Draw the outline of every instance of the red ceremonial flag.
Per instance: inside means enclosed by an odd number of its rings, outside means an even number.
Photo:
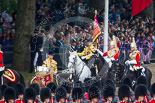
[[[142,11],[148,6],[149,6],[149,5],[151,2],[151,0],[132,0],[132,16],[134,16],[141,12]]]
[[[98,23],[97,18],[97,17],[96,15],[94,21],[94,25],[93,38],[93,43],[95,41],[97,37],[101,34],[101,30]]]

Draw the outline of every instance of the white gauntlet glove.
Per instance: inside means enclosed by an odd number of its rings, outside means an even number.
[[[102,52],[98,49],[96,49],[98,53],[102,56],[103,56],[103,52]]]
[[[81,57],[82,60],[87,58],[84,56]]]

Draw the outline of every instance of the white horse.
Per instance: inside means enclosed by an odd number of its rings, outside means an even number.
[[[79,81],[84,82],[85,78],[91,78],[91,72],[89,68],[87,66],[79,57],[75,51],[74,52],[70,52],[69,60],[68,67],[68,68],[72,70],[72,69],[76,69],[75,70],[77,77],[78,75]]]

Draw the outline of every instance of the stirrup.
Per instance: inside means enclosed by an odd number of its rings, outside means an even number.
[[[132,86],[133,87],[135,85],[136,81],[134,80],[133,79]]]

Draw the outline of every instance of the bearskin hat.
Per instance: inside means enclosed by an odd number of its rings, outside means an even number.
[[[132,88],[132,82],[130,78],[127,77],[123,79],[122,84],[126,84],[127,85],[131,88]]]
[[[69,93],[70,95],[71,91],[71,87],[70,87],[68,82],[64,82],[61,86],[62,86],[66,89],[67,93]]]
[[[100,92],[99,88],[96,86],[92,86],[89,88],[88,95],[90,100],[93,98],[99,98]]]
[[[154,82],[151,86],[150,91],[152,97],[155,93],[155,84]]]
[[[36,95],[40,95],[40,88],[38,84],[36,83],[34,83],[29,86],[29,87],[33,88],[36,92]]]
[[[88,91],[91,85],[90,85],[92,81],[92,79],[90,78],[86,78],[84,81],[85,92],[89,93],[88,92]]]
[[[120,100],[123,100],[124,97],[128,97],[129,99],[130,95],[130,89],[128,85],[124,84],[120,86],[118,91],[118,95]]]
[[[108,86],[112,86],[114,91],[116,90],[114,81],[111,79],[107,79],[104,83],[104,88],[106,88]]]
[[[56,92],[56,97],[57,103],[61,98],[65,98],[66,100],[67,96],[67,92],[65,88],[63,87],[61,87],[57,89]]]
[[[57,88],[57,85],[53,82],[49,82],[51,83],[48,83],[46,87],[48,87],[51,91],[51,93],[55,93]]]
[[[72,92],[72,96],[73,100],[80,99],[82,99],[84,95],[83,89],[81,88],[74,88]]]
[[[144,84],[147,88],[148,86],[148,82],[145,76],[139,76],[137,79],[137,84],[135,85]]]
[[[7,102],[8,102],[9,99],[14,99],[15,101],[16,97],[16,92],[14,88],[10,87],[9,87],[5,89],[4,93],[4,97]]]
[[[113,87],[111,86],[106,86],[106,89],[104,86],[103,95],[104,97],[107,102],[107,98],[111,96],[112,97],[114,98],[115,94],[113,93],[115,92]]]
[[[95,83],[93,85],[97,86],[101,91],[102,89],[102,84],[101,80],[95,80]]]
[[[24,96],[24,91],[25,89],[23,85],[24,84],[19,83],[21,84],[16,84],[14,88],[15,88],[17,98],[18,96],[19,95],[23,94]]]
[[[136,86],[135,93],[135,97],[138,98],[140,96],[146,96],[147,92],[147,89],[145,85],[143,84],[138,84],[140,85]]]
[[[51,90],[49,88],[45,87],[46,88],[42,88],[40,94],[41,101],[44,102],[45,99],[50,98],[51,100]]]
[[[32,87],[31,89],[30,87],[26,89],[24,95],[24,103],[28,103],[27,102],[28,99],[32,99],[34,102],[36,98],[36,92]]]
[[[5,85],[1,85],[0,88],[2,92],[2,96],[4,96],[4,92],[7,87],[8,89],[8,86],[4,84]]]

